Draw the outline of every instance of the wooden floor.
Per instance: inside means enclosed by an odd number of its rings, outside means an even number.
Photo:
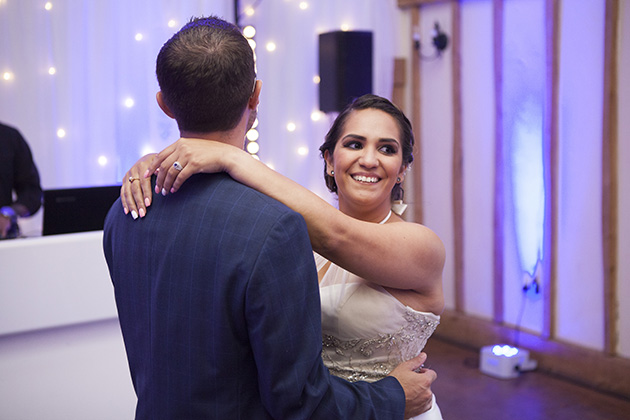
[[[428,359],[425,365],[435,370],[439,376],[432,388],[445,420],[503,420],[521,419],[534,420],[561,419],[584,420],[630,420],[630,400],[600,393],[549,375],[536,371],[524,372],[517,378],[504,380],[491,377],[479,372],[479,352],[450,344],[434,337],[429,340],[425,350],[428,355]]]

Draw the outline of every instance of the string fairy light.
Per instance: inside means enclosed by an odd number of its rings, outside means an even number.
[[[322,111],[316,110],[311,113],[311,119],[314,123],[315,122],[322,120],[324,116],[324,114]]]
[[[259,138],[259,132],[257,129],[258,123],[258,119],[256,118],[252,126],[246,134],[246,138],[248,142],[245,148],[253,157],[258,158],[257,154],[260,149],[260,145],[256,142]],[[256,56],[256,43],[254,39],[256,32],[256,28],[252,25],[247,25],[242,28],[242,34],[247,40],[254,54],[254,61]],[[253,15],[254,9],[253,7],[249,7],[245,13],[249,16]],[[247,12],[251,9],[251,13]]]
[[[258,143],[256,142],[249,142],[246,147],[248,152],[252,155],[256,155],[258,152],[260,147]]]
[[[254,37],[256,33],[256,29],[252,25],[248,25],[243,28],[243,34],[246,38],[250,39]]]
[[[258,35],[256,27],[250,23],[242,27],[242,32],[255,54],[258,45],[268,53],[280,52],[284,54],[287,47],[285,39],[281,38],[273,40],[265,30]],[[255,123],[246,134],[246,150],[256,158],[261,148],[261,134],[258,126],[259,122],[257,118]],[[285,133],[292,133],[296,131],[307,131],[309,114],[308,110],[290,122],[285,121]],[[290,6],[290,12],[294,14],[310,13],[312,9],[316,9],[318,4],[307,1],[286,1],[286,6]],[[40,74],[58,77],[67,73],[69,67],[64,63],[57,62],[53,64],[60,65],[59,71],[52,63],[39,69]],[[152,32],[145,28],[135,28],[136,30],[128,33],[128,37],[138,42],[153,42]],[[123,95],[118,96],[117,106],[125,111],[141,105],[134,102],[135,92],[127,92],[131,95],[127,97]],[[56,132],[57,139],[65,139],[69,136],[72,137],[76,130],[73,126],[67,126],[62,128],[61,125],[48,128],[52,133]],[[241,17],[251,17],[258,13],[258,6],[265,3],[260,0],[249,0],[250,5],[243,8]],[[0,82],[5,81],[9,85],[17,78],[18,83],[23,74],[16,70],[16,75],[6,67],[4,71],[0,70]],[[36,7],[41,11],[42,7],[53,16],[59,11],[53,0],[39,3]],[[173,29],[179,25],[177,16],[164,16],[160,23],[163,30],[165,26]],[[325,115],[319,111],[311,111],[310,116],[311,122],[319,122],[325,119]],[[100,166],[112,165],[112,158],[108,159],[106,155],[97,158]],[[309,154],[308,146],[293,148],[292,153],[297,153],[301,155]],[[316,75],[311,77],[315,85],[320,83],[320,75]],[[342,25],[342,30],[349,30],[349,25]],[[5,5],[8,0],[0,0],[0,5]],[[246,19],[247,24],[254,20]],[[280,132],[284,127],[280,123]],[[256,35],[259,39],[257,43],[255,39]],[[265,26],[260,26],[261,32]],[[270,57],[271,60],[278,57]],[[307,80],[311,76],[307,74]]]

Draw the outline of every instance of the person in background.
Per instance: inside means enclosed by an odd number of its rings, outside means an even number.
[[[30,148],[22,135],[17,129],[0,123],[0,239],[16,238],[20,234],[18,222],[18,217],[28,217],[36,213],[42,205],[42,192],[38,170],[34,162]]]
[[[186,187],[186,179],[193,174],[225,171],[236,180],[278,200],[302,215],[306,221],[318,271],[321,295],[324,363],[334,375],[352,381],[376,381],[383,378],[398,364],[419,354],[438,324],[444,305],[442,274],[445,258],[444,246],[438,236],[423,225],[404,221],[394,210],[401,213],[403,193],[401,184],[411,162],[414,140],[410,122],[400,110],[387,99],[373,95],[365,95],[352,102],[337,116],[320,149],[324,162],[324,176],[327,187],[338,196],[338,210],[313,193],[271,169],[242,150],[219,142],[182,138],[156,155],[143,158],[128,172],[132,177],[145,177],[142,183],[124,182],[122,190],[124,210],[147,214],[145,205],[153,197],[147,177],[157,171],[156,191],[165,195]],[[417,419],[441,419],[441,413],[434,399],[431,409]],[[174,161],[181,165],[181,171],[173,167]]]
[[[135,419],[269,419],[402,419],[428,410],[432,399],[430,388],[436,373],[421,366],[427,356],[423,354],[400,365],[387,376],[373,383],[348,381],[331,375],[322,362],[321,318],[316,270],[303,217],[283,204],[223,174],[194,174],[177,194],[153,199],[150,216],[136,219],[120,211],[121,201],[114,204],[105,221],[103,246],[112,281],[133,383],[138,399]],[[177,121],[182,137],[193,136],[211,144],[216,142],[237,150],[243,147],[245,135],[256,117],[261,84],[255,76],[253,52],[237,27],[216,17],[193,19],[164,44],[157,58],[156,71],[160,88],[156,98],[163,111]],[[126,180],[135,186],[144,180],[129,175]],[[172,161],[173,170],[183,169],[179,162]]]

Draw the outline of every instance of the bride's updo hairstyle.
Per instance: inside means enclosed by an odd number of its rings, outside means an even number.
[[[353,111],[369,109],[376,109],[384,112],[393,117],[399,127],[402,145],[402,166],[409,166],[413,160],[413,147],[415,142],[410,121],[399,108],[387,99],[376,95],[368,94],[357,98],[343,109],[334,122],[332,126],[326,135],[324,143],[319,147],[322,159],[326,150],[332,156],[336,145],[343,131],[345,123]],[[337,186],[333,176],[328,174],[326,168],[326,163],[324,160],[324,176],[327,187],[332,193],[337,193]],[[396,183],[393,188],[391,194],[391,200],[394,201],[403,199],[404,192],[400,183]]]

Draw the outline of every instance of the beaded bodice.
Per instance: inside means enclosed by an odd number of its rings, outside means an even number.
[[[439,316],[426,312],[419,312],[403,304],[380,286],[373,285],[335,265],[331,264],[320,284],[320,292],[322,307],[323,357],[324,362],[333,375],[352,381],[364,380],[375,381],[384,377],[401,362],[414,357],[420,353],[439,323]],[[328,261],[315,253],[316,262],[319,270]]]

